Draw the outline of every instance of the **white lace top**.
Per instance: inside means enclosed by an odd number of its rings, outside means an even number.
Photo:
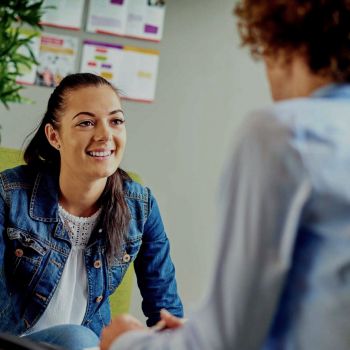
[[[59,205],[59,215],[70,235],[72,248],[64,268],[63,273],[56,290],[48,306],[39,320],[26,334],[41,330],[55,325],[64,324],[81,324],[83,320],[86,311],[88,294],[86,268],[84,262],[83,251],[87,244],[91,234],[97,222],[101,209],[89,217],[78,217],[70,214]]]

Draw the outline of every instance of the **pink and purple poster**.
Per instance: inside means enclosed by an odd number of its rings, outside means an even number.
[[[91,0],[89,6],[87,25],[86,31],[104,34],[124,36],[159,42],[162,37],[165,12],[165,0]]]

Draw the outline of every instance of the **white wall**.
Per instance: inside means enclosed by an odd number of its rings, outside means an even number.
[[[262,65],[252,61],[247,50],[241,50],[232,12],[234,1],[230,0],[174,0],[168,2],[164,38],[162,42],[159,80],[157,90],[157,101],[143,117],[130,110],[130,114],[135,115],[129,123],[129,147],[125,164],[138,170],[152,188],[157,196],[172,245],[172,254],[175,262],[179,287],[187,312],[196,303],[208,284],[216,251],[215,244],[217,235],[215,219],[217,192],[222,165],[229,147],[236,135],[237,127],[249,110],[270,103],[270,99]],[[138,151],[139,142],[133,142],[136,138],[143,141],[144,147]]]
[[[232,14],[234,0],[168,0],[163,40],[160,44],[148,43],[127,39],[87,35],[97,39],[124,44],[144,46],[160,49],[160,64],[155,103],[149,105],[125,101],[124,105],[127,115],[128,145],[123,164],[124,168],[137,172],[154,192],[159,203],[172,248],[172,256],[176,267],[179,290],[187,312],[199,300],[209,281],[215,254],[215,244],[218,234],[215,221],[217,193],[222,166],[230,144],[237,137],[237,127],[248,111],[270,102],[262,64],[253,63],[246,49],[239,48],[239,41]],[[5,130],[12,124],[11,135],[3,134],[3,144],[9,146],[18,144],[42,115],[51,89],[31,86],[25,94],[36,101],[35,105],[13,105],[9,112],[0,106],[0,123]],[[135,291],[132,312],[141,318],[139,297]],[[80,32],[79,37],[87,37],[86,33]]]

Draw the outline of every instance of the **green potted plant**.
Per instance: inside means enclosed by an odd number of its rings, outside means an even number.
[[[16,83],[16,79],[23,74],[23,66],[29,69],[33,66],[38,64],[30,46],[31,39],[38,35],[42,28],[40,24],[40,20],[44,10],[43,5],[44,0],[37,1],[33,0],[2,0],[0,8],[0,66],[0,102],[8,109],[10,102],[23,102],[27,100],[20,95],[23,86]],[[35,30],[34,34],[27,36],[20,35],[20,28],[25,27]]]

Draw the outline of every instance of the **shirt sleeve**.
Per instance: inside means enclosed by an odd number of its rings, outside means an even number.
[[[203,350],[216,349],[259,349],[265,340],[276,310],[281,292],[291,261],[296,234],[301,216],[311,192],[311,186],[301,158],[293,143],[293,131],[272,116],[260,115],[252,117],[240,134],[241,138],[228,162],[220,186],[219,207],[220,219],[217,226],[221,234],[214,274],[208,294],[204,302],[182,329],[158,334],[131,332],[124,335],[112,345],[112,350],[119,350],[131,348],[135,350],[148,349],[199,349]]]

